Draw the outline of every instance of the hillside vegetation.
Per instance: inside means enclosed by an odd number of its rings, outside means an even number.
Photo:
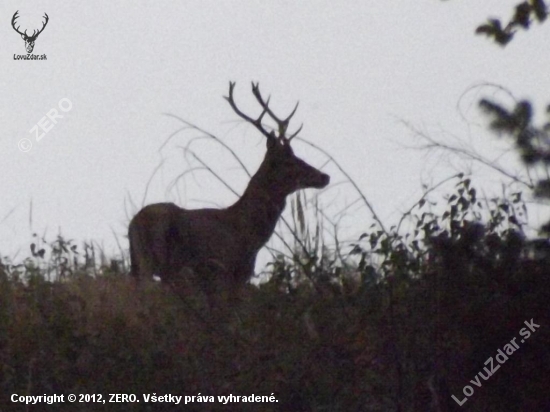
[[[0,411],[24,410],[24,404],[10,402],[10,396],[65,395],[65,403],[31,405],[25,410],[136,411],[175,410],[174,404],[145,402],[144,394],[189,396],[185,410],[340,411],[540,411],[549,410],[550,334],[548,308],[550,297],[550,249],[547,239],[529,240],[523,235],[525,209],[519,192],[508,195],[508,199],[479,199],[469,180],[461,177],[451,194],[437,204],[424,198],[406,218],[411,232],[401,235],[396,227],[387,232],[373,225],[349,250],[340,250],[319,256],[298,253],[294,260],[281,257],[270,265],[270,281],[243,290],[236,305],[220,297],[216,306],[211,308],[201,290],[183,297],[161,282],[136,282],[127,274],[125,262],[115,260],[98,266],[90,258],[89,246],[82,249],[63,239],[30,248],[34,256],[16,264],[4,258],[0,267],[0,398]],[[224,405],[217,396],[273,396],[272,402],[236,404],[236,397]],[[106,404],[89,402],[74,405],[66,401],[69,394],[102,394]],[[500,365],[495,357],[515,338],[519,348]],[[110,394],[134,394],[139,402],[109,402]],[[521,331],[526,321],[538,325],[527,339]],[[488,358],[494,359],[493,376]]]

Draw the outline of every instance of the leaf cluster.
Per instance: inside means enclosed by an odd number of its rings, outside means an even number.
[[[529,0],[521,3],[516,6],[513,16],[508,23],[504,26],[499,19],[493,18],[488,19],[487,23],[480,25],[476,30],[476,34],[485,35],[492,39],[498,44],[505,47],[513,38],[518,28],[528,30],[534,20],[542,24],[546,19],[548,15],[547,7],[544,0]]]

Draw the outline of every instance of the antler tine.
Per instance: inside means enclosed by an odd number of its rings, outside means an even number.
[[[252,124],[265,136],[269,139],[274,138],[273,134],[269,132],[264,129],[261,122],[263,117],[269,110],[266,104],[262,104],[263,110],[259,117],[255,119],[247,115],[238,108],[234,100],[233,94],[236,82],[230,82],[229,87],[229,96],[223,96],[229,103],[233,110],[242,118],[246,121]],[[269,104],[269,98],[267,102]]]
[[[272,111],[269,107],[270,96],[267,100],[268,101],[264,101],[264,100],[259,89],[259,82],[257,83],[252,82],[252,91],[257,100],[260,104],[273,120],[277,123],[279,127],[281,126],[282,122]]]
[[[286,134],[286,131],[290,122],[290,121],[296,112],[298,108],[299,104],[299,100],[296,104],[296,105],[292,111],[286,119],[282,121],[282,129],[283,134]],[[302,124],[297,131],[288,138],[289,141],[295,137],[301,130],[303,126],[303,124]]]
[[[292,111],[289,115],[283,122],[287,123],[288,124],[292,117],[293,117],[297,110],[299,105],[299,100],[296,104],[296,105]]]
[[[264,102],[263,98],[259,89],[259,82],[256,83],[252,82],[251,81],[252,86],[252,90],[253,94],[256,98],[262,107],[266,108],[268,107],[269,97],[268,98],[267,102]]]
[[[303,124],[301,124],[297,131],[291,135],[288,139],[289,142],[300,133],[303,127]]]

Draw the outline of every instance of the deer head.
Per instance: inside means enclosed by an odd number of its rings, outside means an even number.
[[[17,33],[19,33],[25,42],[26,51],[29,54],[33,52],[35,42],[40,33],[44,30],[49,20],[48,14],[44,13],[45,22],[40,30],[34,30],[32,35],[27,35],[27,30],[24,32],[19,31],[19,26],[15,28],[16,20],[18,17],[18,11],[16,11],[12,19],[12,26]]]
[[[265,176],[266,190],[275,190],[285,197],[298,190],[308,188],[323,188],[329,183],[330,179],[328,175],[309,165],[295,155],[291,146],[292,139],[297,136],[302,129],[303,124],[290,136],[286,135],[290,121],[296,112],[299,102],[285,119],[278,118],[269,107],[269,98],[265,101],[260,92],[258,83],[252,83],[252,92],[262,109],[261,114],[256,118],[252,118],[241,111],[236,104],[234,98],[235,83],[230,81],[229,94],[226,99],[237,114],[255,127],[266,137],[267,153],[257,175]],[[276,123],[276,130],[267,131],[261,122],[266,114]]]

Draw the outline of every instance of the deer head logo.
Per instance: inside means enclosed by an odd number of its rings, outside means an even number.
[[[329,176],[295,156],[290,143],[300,130],[287,136],[287,130],[290,121],[297,109],[297,105],[286,119],[278,118],[269,106],[269,99],[265,100],[260,93],[258,84],[252,84],[252,93],[261,107],[261,114],[257,117],[251,117],[240,110],[234,100],[235,83],[230,83],[229,94],[226,98],[234,112],[244,120],[254,126],[266,139],[266,153],[262,163],[240,199],[227,208],[190,210],[181,208],[173,203],[159,203],[144,207],[132,220],[129,226],[129,234],[132,274],[137,277],[151,277],[155,274],[168,283],[190,276],[193,272],[199,275],[199,282],[218,283],[225,290],[234,290],[248,281],[254,275],[254,265],[258,252],[273,234],[277,222],[285,206],[285,198],[295,191],[307,188],[323,189],[331,181]],[[275,130],[267,130],[261,121],[266,115],[276,124]]]
[[[44,30],[49,20],[48,14],[44,13],[45,20],[41,29],[37,31],[38,30],[33,30],[33,34],[29,36],[26,29],[24,33],[19,30],[20,26],[15,27],[16,20],[19,16],[17,10],[12,19],[12,26],[16,32],[20,34],[25,43],[26,50],[28,54],[32,53],[34,48],[35,42],[40,33]]]

